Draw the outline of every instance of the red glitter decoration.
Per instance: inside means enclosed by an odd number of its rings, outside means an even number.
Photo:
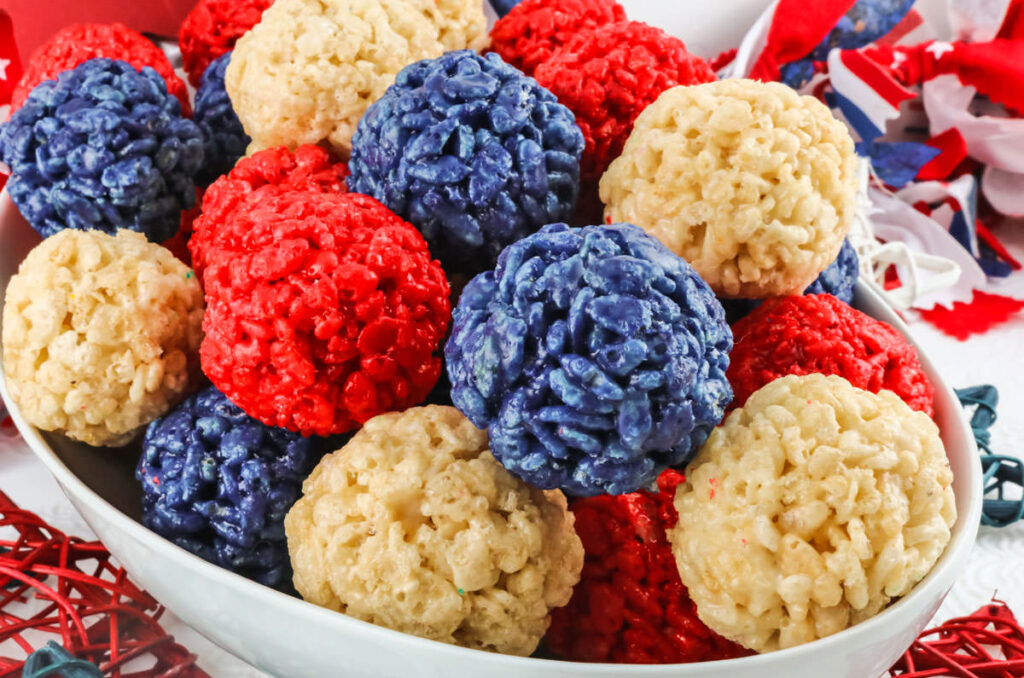
[[[741,407],[752,393],[768,383],[782,376],[821,373],[843,377],[856,387],[877,393],[881,389],[892,390],[912,408],[932,416],[934,389],[921,367],[916,351],[897,330],[883,322],[876,320],[828,294],[771,298],[733,326],[734,344],[727,375],[735,393],[731,408]]]
[[[111,564],[109,552],[99,543],[68,537],[32,513],[19,508],[0,491],[0,526],[6,536],[12,528],[15,535],[0,539],[0,647],[19,650],[25,655],[0,657],[0,678],[19,676],[26,657],[44,643],[37,634],[53,634],[75,656],[97,665],[105,675],[117,678],[203,678],[209,675],[194,665],[196,657],[166,634],[158,622],[164,610],[156,600],[133,584],[124,570]],[[28,613],[15,611],[23,606],[35,611]],[[34,599],[38,604],[26,605]]]
[[[990,294],[980,290],[975,290],[971,302],[955,302],[950,309],[938,304],[929,310],[918,311],[922,318],[944,333],[961,341],[966,341],[971,335],[983,333],[1014,318],[1024,307],[1024,301],[996,294]]]
[[[949,676],[960,676],[966,678],[1018,678],[1024,675],[1024,632],[1007,606],[1000,601],[994,601],[967,617],[957,618],[922,633],[904,655],[890,670],[890,676],[900,676],[904,678],[937,678]]]
[[[61,29],[34,51],[12,95],[11,106],[12,113],[21,107],[34,87],[44,81],[55,79],[62,72],[69,70],[90,59],[103,57],[125,61],[138,69],[149,65],[165,80],[169,93],[179,99],[183,115],[191,117],[191,108],[185,83],[175,74],[172,66],[165,54],[153,43],[141,34],[120,23],[107,24],[74,24]]]
[[[204,244],[206,309],[201,357],[203,370],[215,385],[248,414],[270,425],[310,434],[327,435],[349,431],[378,414],[422,403],[440,376],[439,347],[451,318],[448,283],[440,266],[431,256],[420,232],[372,198],[358,194],[291,192],[254,193],[229,213]]]
[[[271,5],[274,0],[199,0],[185,18],[179,30],[178,39],[185,70],[192,85],[198,87],[203,73],[212,61],[233,49],[237,40],[260,21],[263,11]]]
[[[216,231],[236,205],[253,193],[304,191],[323,193],[347,193],[345,180],[349,173],[347,165],[343,162],[334,160],[326,150],[317,146],[303,145],[293,152],[282,146],[264,150],[241,159],[229,173],[220,177],[207,188],[202,200],[200,216],[190,223],[196,235],[188,241],[197,275],[202,279],[206,242],[215,236]]]
[[[505,16],[496,22],[491,32],[491,49],[501,56],[503,60],[530,75],[560,47],[571,40],[577,33],[609,23],[625,21],[626,17],[625,10],[614,0],[562,0],[558,3],[547,0],[523,0]]]
[[[574,113],[586,143],[581,162],[581,180],[598,180],[612,161],[619,156],[638,115],[667,89],[680,85],[691,85],[715,81],[717,77],[706,61],[688,52],[683,42],[659,29],[640,22],[617,22],[582,31],[535,69],[535,78]]]
[[[574,500],[571,505],[576,520],[575,525],[586,553],[582,576],[567,606],[553,610],[551,626],[546,637],[548,647],[559,656],[578,661],[630,663],[678,663],[716,660],[750,655],[750,651],[717,635],[701,622],[680,578],[666,533],[676,522],[677,516],[672,503],[676,488],[685,478],[678,471],[667,470],[658,478],[658,493],[643,490],[620,496],[605,495]]]

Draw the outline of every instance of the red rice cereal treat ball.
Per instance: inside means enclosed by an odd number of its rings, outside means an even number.
[[[537,68],[534,75],[538,82],[553,93],[559,101],[573,111],[586,143],[581,163],[581,180],[596,182],[620,153],[638,115],[664,91],[674,86],[699,84],[716,80],[716,76],[706,61],[689,53],[682,41],[642,22],[617,22],[582,31]]]
[[[452,407],[429,406],[373,417],[343,448],[324,457],[303,485],[303,496],[286,515],[285,526],[296,588],[306,600],[362,620],[418,636],[477,649],[523,656],[533,653],[548,627],[550,610],[568,603],[583,564],[583,549],[561,491],[535,489],[506,471],[489,453],[487,436]]]
[[[439,346],[450,322],[449,286],[439,264],[432,260],[422,234],[373,199],[359,194],[292,192],[259,194],[237,206],[217,228],[204,251],[207,306],[201,355],[203,369],[212,382],[246,413],[268,425],[323,436],[350,431],[375,415],[421,403],[440,376]]]
[[[273,0],[198,0],[185,18],[179,30],[178,39],[184,68],[193,87],[199,88],[202,75],[211,62],[231,50],[238,39],[259,22],[263,12],[272,4]]]
[[[657,493],[645,490],[617,496],[604,495],[573,500],[570,507],[575,517],[575,528],[583,543],[585,558],[580,582],[575,587],[568,606],[552,610],[552,624],[546,637],[547,647],[563,658],[578,661],[633,663],[679,663],[726,659],[750,654],[746,650],[714,633],[699,620],[695,607],[680,580],[666,532],[678,520],[672,504],[676,487],[686,479],[681,473],[670,469],[659,475]]]
[[[8,285],[3,313],[3,367],[10,393],[28,422],[43,430],[54,431],[94,446],[126,444],[153,419],[164,414],[198,383],[203,296],[193,273],[165,248],[148,242],[143,234],[121,229],[113,237],[102,232],[66,229],[44,240],[29,253]]]
[[[605,24],[626,21],[625,11],[616,0],[562,0],[556,3],[549,0],[523,0],[495,23],[491,31],[491,48],[501,56],[503,60],[529,75],[533,75],[536,68],[551,57],[553,53],[579,33]]]
[[[187,241],[196,271],[201,280],[205,265],[204,256],[208,241],[214,237],[218,227],[235,207],[255,193],[303,191],[322,193],[346,193],[347,189],[345,180],[349,174],[347,164],[334,160],[326,150],[316,146],[304,145],[293,152],[284,147],[268,149],[240,159],[228,174],[221,176],[207,188],[203,196],[200,215],[191,224],[192,237]]]
[[[826,637],[877,614],[893,599],[907,594],[930,570],[947,545],[956,516],[951,471],[936,424],[923,413],[913,411],[891,391],[874,394],[854,387],[839,376],[786,376],[763,387],[716,429],[686,472],[688,482],[678,487],[674,504],[680,518],[669,534],[681,577],[704,623],[720,634],[760,653],[782,649]]]
[[[837,256],[854,212],[856,187],[854,144],[847,129],[822,103],[780,84],[738,79],[668,89],[639,116],[622,153],[600,181],[600,193],[609,222],[628,221],[650,232],[694,266],[720,297],[757,298],[801,293]]]
[[[734,392],[732,407],[741,407],[750,395],[769,382],[788,374],[801,375],[819,373],[841,376],[856,387],[876,393],[883,389],[892,391],[911,407],[932,417],[934,388],[920,364],[917,352],[896,329],[857,310],[829,294],[785,297],[768,300],[733,326],[734,344],[727,375]]]
[[[138,69],[149,65],[166,81],[168,92],[180,102],[183,115],[191,116],[191,109],[186,85],[175,73],[172,65],[161,49],[143,35],[119,23],[107,24],[72,24],[58,31],[34,51],[21,78],[12,92],[11,105],[12,114],[22,106],[33,88],[44,81],[56,79],[59,74],[94,58],[103,57],[125,61]]]
[[[356,125],[368,106],[392,84],[398,71],[412,62],[439,56],[443,51],[481,45],[487,39],[481,0],[321,0],[279,0],[263,13],[262,21],[237,41],[226,74],[226,87],[235,110],[251,140],[249,152],[282,145],[293,148],[303,144],[325,145],[346,159]]]

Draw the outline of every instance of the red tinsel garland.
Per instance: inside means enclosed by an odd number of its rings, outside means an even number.
[[[33,635],[41,632],[59,636],[62,644],[75,655],[99,666],[105,675],[114,678],[202,678],[209,676],[195,665],[196,657],[166,634],[157,621],[164,611],[157,601],[130,581],[125,571],[110,562],[110,553],[98,541],[88,542],[65,535],[34,514],[19,508],[0,491],[0,528],[6,536],[13,527],[14,536],[0,538],[0,647],[18,646],[25,656],[0,656],[0,678],[19,676],[26,657],[43,642]],[[27,607],[33,612],[17,611]]]

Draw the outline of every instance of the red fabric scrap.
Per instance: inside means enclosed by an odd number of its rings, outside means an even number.
[[[780,76],[780,66],[807,56],[820,43],[854,4],[856,0],[817,0],[811,3],[804,0],[779,0],[766,41],[766,46],[753,65],[749,77],[765,81],[778,81]]]
[[[996,294],[991,294],[976,289],[971,302],[955,302],[950,309],[938,304],[930,310],[919,311],[922,318],[944,333],[961,341],[967,340],[970,336],[983,333],[1014,318],[1018,312],[1024,309],[1024,301]]]
[[[924,142],[930,147],[939,149],[940,153],[920,169],[916,178],[921,181],[935,180],[942,181],[950,177],[963,160],[967,157],[967,147],[963,135],[955,128],[951,128]]]

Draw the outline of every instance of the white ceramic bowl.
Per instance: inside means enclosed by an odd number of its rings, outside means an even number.
[[[137,450],[96,449],[39,431],[26,423],[9,397],[1,375],[0,391],[22,435],[102,541],[144,588],[200,633],[258,667],[283,678],[316,678],[343,674],[350,678],[399,675],[409,678],[452,676],[487,676],[491,678],[620,676],[624,678],[688,677],[743,678],[782,676],[789,678],[875,678],[896,660],[931,618],[966,562],[977,532],[982,500],[980,466],[972,437],[957,400],[926,355],[921,355],[923,366],[937,388],[935,413],[952,467],[959,518],[945,552],[931,573],[909,594],[872,619],[830,637],[784,651],[734,660],[685,665],[641,666],[584,664],[492,654],[421,639],[365,623],[274,591],[205,562],[144,528],[137,520],[140,510],[140,491],[133,476]],[[26,253],[40,239],[21,217],[4,191],[0,196],[0,288],[4,289]],[[866,287],[860,286],[856,306],[908,333],[900,318]]]

